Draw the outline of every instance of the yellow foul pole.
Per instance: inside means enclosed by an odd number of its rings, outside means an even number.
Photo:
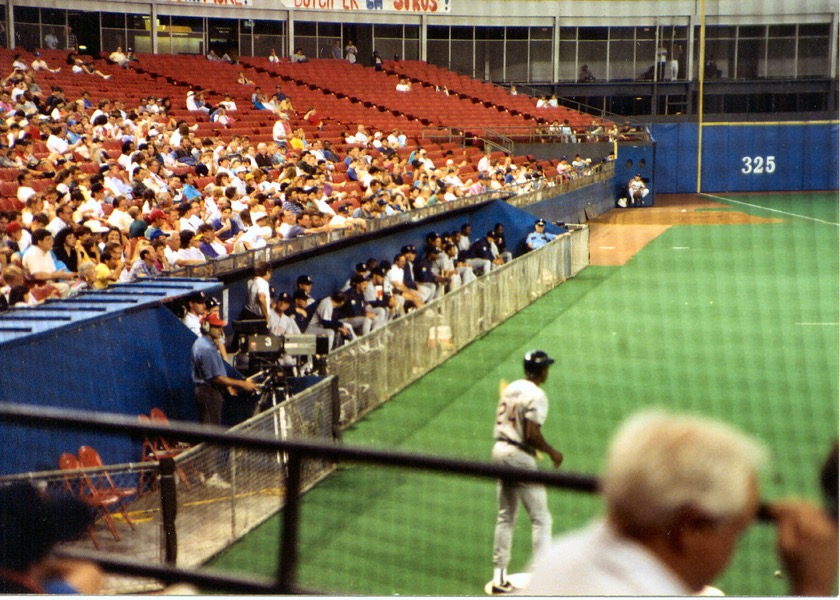
[[[697,154],[696,193],[701,193],[702,159],[702,153],[704,109],[704,88],[705,66],[705,0],[700,0],[700,46],[698,72],[699,76],[698,99],[698,127]]]

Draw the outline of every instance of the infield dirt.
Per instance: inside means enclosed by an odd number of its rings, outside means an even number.
[[[694,194],[657,195],[655,206],[647,208],[615,208],[590,221],[590,264],[594,266],[620,266],[626,263],[642,249],[669,228],[676,225],[740,225],[778,223],[780,219],[756,217],[734,209],[728,205],[710,200]]]

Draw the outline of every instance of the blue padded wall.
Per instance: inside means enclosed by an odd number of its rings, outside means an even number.
[[[653,178],[656,183],[656,188],[659,193],[695,193],[697,183],[696,158],[698,127],[691,123],[669,123],[665,124],[653,124],[652,133],[657,141],[658,150],[653,174]]]
[[[172,419],[198,420],[194,403],[189,364],[190,349],[196,337],[166,308],[157,302],[128,313],[124,312],[0,345],[0,359],[6,367],[0,374],[0,398],[9,402],[118,413],[127,415],[148,414],[153,406],[161,407]],[[118,438],[62,429],[46,431],[4,424],[0,428],[0,441],[4,450],[0,459],[0,474],[57,469],[58,456],[65,451],[75,453],[83,443],[95,447],[107,464],[139,461],[141,444]]]
[[[310,256],[294,262],[286,262],[274,268],[271,278],[271,285],[277,292],[294,290],[297,277],[304,274],[310,275],[314,281],[312,295],[316,298],[321,298],[340,288],[352,274],[356,264],[365,261],[370,257],[391,262],[402,246],[413,243],[418,249],[418,256],[422,256],[426,233],[434,232],[442,233],[460,229],[463,224],[469,223],[472,229],[470,239],[474,241],[482,236],[498,222],[504,225],[508,249],[516,254],[521,242],[532,229],[535,218],[532,213],[512,206],[501,200],[478,206],[470,211],[422,223],[410,229],[390,233],[345,247],[330,250],[328,255]],[[247,297],[247,278],[226,285],[229,320],[238,318]],[[553,232],[562,231],[552,225],[546,229]],[[546,202],[550,205],[554,199]]]
[[[703,128],[702,192],[760,192],[838,189],[838,123],[812,122],[808,123],[738,123],[708,124]],[[695,193],[697,184],[696,166],[698,126],[693,123],[653,125],[652,131],[657,141],[658,150],[654,177],[660,193]]]

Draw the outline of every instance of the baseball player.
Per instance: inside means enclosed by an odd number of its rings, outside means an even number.
[[[628,187],[630,205],[643,204],[645,199],[650,191],[646,186],[640,174],[638,174],[629,182]]]
[[[546,220],[540,219],[535,222],[535,231],[529,233],[526,239],[526,245],[531,251],[542,247],[557,237],[555,234],[547,233],[545,231]]]
[[[537,470],[536,455],[538,450],[549,455],[555,467],[559,467],[563,460],[563,454],[552,447],[542,436],[541,429],[548,413],[548,398],[539,386],[547,380],[549,367],[555,362],[542,350],[532,350],[524,355],[525,377],[506,386],[501,395],[497,409],[494,433],[495,444],[492,453],[492,463]],[[506,570],[510,560],[510,552],[519,502],[525,506],[532,523],[532,536],[533,556],[550,543],[552,519],[547,506],[547,497],[544,485],[499,480],[497,487],[499,505],[494,538],[493,562],[494,570],[491,593],[500,594],[513,592],[515,588],[506,578]]]

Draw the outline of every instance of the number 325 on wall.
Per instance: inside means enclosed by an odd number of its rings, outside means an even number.
[[[743,166],[741,172],[742,174],[751,175],[773,174],[776,169],[775,156],[768,156],[764,157],[760,156],[753,157],[745,156],[741,158]]]

